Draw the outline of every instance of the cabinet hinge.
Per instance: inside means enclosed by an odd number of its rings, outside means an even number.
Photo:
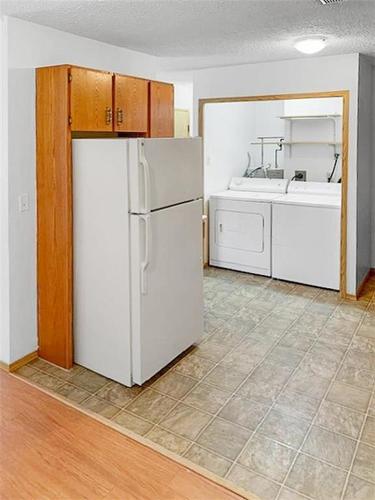
[[[70,72],[68,75],[68,82],[71,82],[72,80],[72,75]]]
[[[70,115],[68,118],[68,124],[71,125],[72,123],[72,118]]]

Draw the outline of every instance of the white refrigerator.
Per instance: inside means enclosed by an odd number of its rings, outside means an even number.
[[[203,330],[202,213],[203,180],[201,138],[177,139],[77,139],[73,140],[73,170],[74,312],[74,362],[128,386],[145,382],[201,337]]]

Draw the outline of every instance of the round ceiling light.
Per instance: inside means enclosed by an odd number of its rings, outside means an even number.
[[[315,38],[308,38],[299,40],[295,43],[294,47],[299,51],[305,54],[313,54],[318,52],[322,50],[326,45],[326,39],[321,37],[317,37]]]

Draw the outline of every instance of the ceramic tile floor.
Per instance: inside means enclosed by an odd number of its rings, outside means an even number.
[[[127,388],[76,365],[69,373],[38,359],[19,370],[18,374],[84,408],[97,413],[145,437],[255,494],[263,500],[295,500],[305,498],[316,499],[375,500],[375,278],[369,282],[360,302],[344,301],[334,292],[231,271],[208,268],[205,272],[205,335],[200,345],[191,349],[143,387]]]

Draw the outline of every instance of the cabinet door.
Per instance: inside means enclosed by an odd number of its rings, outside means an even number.
[[[174,137],[174,89],[173,85],[164,83],[151,81],[150,84],[150,137]]]
[[[147,132],[148,128],[148,81],[143,79],[119,75],[115,75],[114,86],[114,96],[115,100],[114,111],[114,131],[137,132]]]
[[[113,127],[112,122],[112,74],[83,68],[77,68],[73,67],[71,70],[71,131],[112,131]]]

